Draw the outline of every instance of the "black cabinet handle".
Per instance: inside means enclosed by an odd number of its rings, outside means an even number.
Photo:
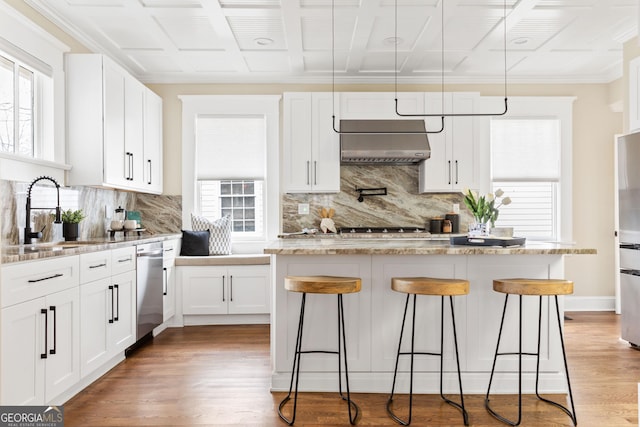
[[[167,296],[168,286],[167,268],[163,268],[164,275],[163,292],[163,296]]]
[[[90,265],[89,268],[92,269],[104,267],[108,266],[107,265],[106,263],[102,263],[100,264],[94,265]]]
[[[225,289],[224,291],[225,285],[225,276],[222,276],[222,300],[224,303],[225,299]]]
[[[38,279],[32,279],[28,280],[28,283],[34,283],[52,279],[63,276],[62,272],[54,275]]]
[[[451,184],[452,175],[451,166],[451,162],[449,159],[448,164],[448,176],[449,176],[448,180],[448,184]]]
[[[116,310],[114,318],[114,321],[119,321],[119,284],[118,286],[117,284],[113,286],[114,290],[114,294],[117,290],[116,306]]]
[[[56,353],[57,343],[57,324],[56,307],[54,306],[50,306],[49,309],[53,314],[53,348],[48,352],[53,355],[57,354]]]
[[[126,164],[126,174],[125,179],[128,180],[132,180],[132,166],[131,159],[132,153],[130,152],[126,152],[125,154],[126,156],[126,160],[125,158]]]
[[[148,162],[149,170],[149,177],[148,184],[151,185],[152,183],[152,162],[149,158]]]
[[[108,288],[111,292],[111,317],[108,321],[108,323],[114,323],[114,295],[113,286],[109,285]]]
[[[230,276],[230,302],[233,302],[233,283],[232,276]]]
[[[41,359],[45,359],[47,358],[48,338],[48,313],[46,309],[41,309],[41,314],[43,314],[45,318],[44,339],[44,353],[40,354]]]
[[[459,161],[455,160],[455,166],[456,170],[455,175],[455,184],[457,185],[459,180],[458,175],[458,162]]]
[[[128,258],[123,258],[118,260],[119,263],[128,262],[129,262],[133,259],[132,258],[130,255]]]

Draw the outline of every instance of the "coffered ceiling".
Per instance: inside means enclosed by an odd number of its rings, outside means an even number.
[[[396,0],[388,0],[335,0],[332,14],[332,0],[24,0],[95,52],[107,53],[145,83],[279,82],[284,83],[363,82],[392,83],[397,75],[398,82],[439,83],[442,75],[442,21],[444,25],[444,73],[447,82],[472,83],[501,82],[504,77],[504,46],[506,42],[508,80],[512,83],[608,82],[622,76],[622,44],[638,33],[638,0],[506,0],[506,39],[504,23],[504,0]]]

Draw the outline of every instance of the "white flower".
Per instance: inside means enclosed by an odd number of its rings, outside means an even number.
[[[494,195],[492,193],[488,193],[486,197],[486,199],[489,203],[490,202],[494,200]]]
[[[502,199],[502,205],[508,205],[513,201],[509,198],[511,197],[506,197]]]
[[[497,189],[494,194],[495,194],[496,197],[501,197],[504,193],[505,192],[501,189]]]

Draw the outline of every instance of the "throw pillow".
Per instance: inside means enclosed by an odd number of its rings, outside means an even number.
[[[204,217],[192,214],[191,217],[193,230],[209,230],[210,234],[209,241],[209,255],[227,255],[231,254],[231,238],[232,222],[230,216],[225,216],[216,220],[211,221]]]
[[[208,249],[210,233],[208,230],[198,231],[182,230],[182,239],[180,256],[205,256],[209,255],[209,247]]]

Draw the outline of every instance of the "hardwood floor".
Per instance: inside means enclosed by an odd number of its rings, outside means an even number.
[[[65,426],[286,426],[277,416],[276,408],[284,393],[270,393],[269,328],[265,325],[245,326],[203,326],[169,329],[64,405]],[[640,353],[618,339],[619,331],[618,316],[611,313],[567,313],[574,319],[566,322],[566,343],[579,427],[638,426],[637,390],[640,379]],[[334,393],[306,393],[299,399],[296,426],[348,426],[346,407]],[[420,395],[414,398],[413,426],[462,426],[461,414],[432,395]],[[572,426],[570,419],[560,411],[529,396],[524,396],[523,426]],[[358,426],[397,426],[387,415],[385,409],[387,394],[353,394],[362,411]],[[472,426],[504,426],[488,414],[483,405],[484,396],[466,395],[465,401]],[[497,396],[492,398],[493,405],[516,414],[516,401],[513,396]]]

